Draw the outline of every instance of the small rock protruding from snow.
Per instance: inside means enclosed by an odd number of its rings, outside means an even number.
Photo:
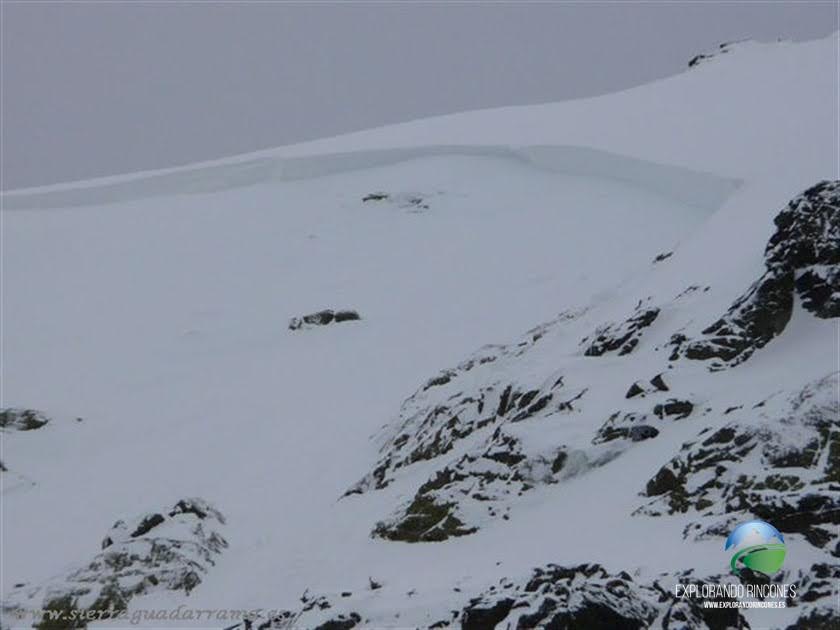
[[[340,323],[350,321],[356,321],[361,319],[360,315],[354,310],[341,310],[335,311],[331,309],[327,309],[299,317],[293,317],[290,321],[288,327],[291,330],[297,330],[317,326],[323,326],[335,323]]]
[[[362,203],[387,203],[401,209],[405,209],[414,212],[419,212],[430,209],[430,206],[425,195],[416,193],[389,193],[378,191],[365,195],[362,199]]]

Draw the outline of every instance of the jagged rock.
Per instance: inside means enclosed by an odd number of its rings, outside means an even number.
[[[625,413],[615,412],[599,429],[592,441],[593,444],[600,444],[620,439],[629,439],[634,442],[655,438],[659,434],[659,430],[647,423],[647,415],[633,412]]]
[[[472,450],[450,464],[436,471],[418,490],[409,504],[398,509],[392,517],[377,524],[373,532],[373,536],[408,542],[434,542],[474,533],[485,521],[500,518],[507,519],[511,503],[519,496],[540,485],[551,484],[607,462],[613,456],[608,452],[586,452],[547,445],[540,451],[526,451],[519,440],[499,426],[488,441],[481,443],[481,448]],[[632,439],[641,440],[650,436],[642,429],[634,432]]]
[[[659,391],[669,391],[669,388],[665,382],[663,378],[662,374],[658,374],[650,380],[651,385],[652,385]]]
[[[675,575],[663,574],[647,580],[640,580],[623,571],[611,572],[598,564],[563,566],[548,564],[516,577],[506,577],[458,601],[441,604],[440,608],[427,610],[427,621],[420,626],[414,623],[404,626],[436,628],[460,627],[466,630],[513,628],[523,630],[535,628],[635,630],[656,627],[666,630],[720,630],[751,627],[736,608],[705,608],[698,599],[677,598],[671,585],[675,579],[687,584],[709,582],[737,582],[737,577],[716,575],[701,579],[688,572]],[[297,612],[285,612],[286,624],[277,627],[349,628],[361,623],[363,612],[344,613],[338,616],[333,612],[324,613],[318,608],[307,605]],[[413,589],[405,593],[390,593],[388,609],[378,602],[371,612],[380,619],[364,619],[372,627],[393,627],[398,616],[395,612],[416,607],[409,599],[416,593]],[[343,603],[360,612],[369,603],[368,594]],[[717,597],[711,601],[732,602],[728,597]],[[328,596],[318,596],[318,601],[328,601]],[[823,610],[807,606],[802,611]],[[325,625],[338,622],[347,625]]]
[[[688,67],[691,68],[714,58],[719,54],[724,54],[729,52],[732,45],[738,42],[726,42],[719,45],[718,49],[716,51],[709,53],[696,55],[689,60]]]
[[[515,602],[513,599],[505,598],[483,606],[479,603],[464,610],[462,615],[461,624],[462,630],[483,630],[487,628],[493,628],[507,617]]]
[[[684,418],[690,415],[693,410],[694,406],[690,401],[670,399],[664,403],[658,404],[654,407],[653,412],[657,417],[662,418],[671,417],[676,420]]]
[[[42,610],[81,611],[91,619],[108,619],[124,611],[133,597],[161,590],[178,590],[188,593],[200,583],[204,574],[214,563],[214,558],[228,545],[217,529],[225,523],[222,515],[202,499],[190,499],[178,502],[172,509],[143,515],[130,521],[118,520],[102,541],[102,550],[87,563],[73,568],[41,585],[16,585],[3,601],[2,613],[12,617],[25,611]],[[60,627],[61,620],[45,616],[39,628]]]
[[[648,482],[643,494],[654,499],[635,513],[652,515],[696,512],[704,516],[686,529],[686,534],[698,537],[718,535],[747,514],[771,523],[783,532],[801,534],[813,545],[840,557],[840,459],[840,427],[836,424],[840,405],[835,396],[840,374],[833,373],[804,387],[772,411],[764,407],[757,418],[753,415],[701,433],[696,440],[683,445],[678,455],[664,466]]]
[[[626,399],[630,399],[640,395],[644,394],[645,390],[643,386],[642,386],[637,382],[630,386],[625,396]]]
[[[41,428],[51,421],[43,412],[31,409],[11,408],[0,409],[0,429],[11,431],[28,431]]]
[[[659,431],[654,427],[647,425],[638,425],[630,428],[628,436],[632,441],[636,442],[654,438],[659,434]]]
[[[316,326],[321,326],[348,321],[360,320],[361,318],[357,312],[352,310],[342,310],[334,311],[330,309],[320,311],[300,317],[292,318],[289,323],[289,329],[294,330]]]
[[[626,400],[639,396],[644,396],[648,394],[656,394],[656,393],[669,391],[669,388],[665,382],[661,374],[654,376],[649,382],[650,387],[640,381],[634,382],[625,395]]]
[[[648,308],[642,309],[640,305],[632,316],[619,324],[609,324],[601,327],[595,333],[595,340],[591,342],[584,352],[585,356],[601,356],[607,353],[617,351],[619,355],[626,355],[633,351],[637,345],[645,328],[649,327],[656,319],[659,313],[659,308]]]
[[[840,611],[836,606],[837,586],[840,581],[840,566],[835,562],[831,564],[825,563],[817,563],[805,570],[799,571],[797,575],[785,576],[785,579],[798,585],[799,597],[788,602],[789,606],[800,609],[796,621],[787,627],[786,630],[835,630],[840,624]]]
[[[376,525],[373,531],[374,536],[396,541],[409,542],[436,542],[459,536],[468,535],[477,529],[465,527],[464,523],[453,514],[456,505],[452,503],[439,504],[434,499],[418,494],[400,517],[390,522],[381,522]]]
[[[556,628],[560,629],[601,628],[636,630],[652,627],[657,619],[661,619],[660,627],[670,630],[727,628],[729,623],[734,627],[750,627],[736,609],[706,609],[696,602],[677,598],[657,580],[650,583],[638,583],[627,572],[611,573],[596,563],[569,567],[549,565],[535,569],[527,581],[514,582],[507,577],[471,601],[461,613],[462,628]],[[728,624],[719,624],[723,618]]]
[[[392,482],[397,471],[417,463],[430,461],[447,454],[460,442],[480,431],[490,440],[494,430],[502,425],[514,422],[518,423],[559,413],[574,413],[576,404],[586,394],[586,388],[575,389],[567,388],[562,375],[554,374],[548,382],[527,386],[505,379],[492,369],[501,360],[513,366],[550,331],[580,316],[583,311],[561,313],[554,321],[530,330],[520,342],[504,346],[487,346],[453,369],[445,370],[427,382],[403,403],[394,430],[381,447],[382,456],[372,471],[348,490],[344,496],[384,488]],[[478,457],[489,444],[482,444],[476,448]]]
[[[325,622],[317,626],[314,630],[349,630],[359,624],[361,620],[361,616],[357,613],[353,612],[348,615],[340,615],[334,619]]]
[[[776,229],[765,250],[765,272],[744,294],[735,301],[724,316],[702,331],[703,337],[693,340],[681,335],[672,338],[673,351],[671,361],[683,356],[696,360],[716,360],[710,368],[716,369],[741,363],[783,331],[791,317],[795,293],[799,294],[804,308],[820,318],[840,317],[840,181],[823,181],[794,198],[774,219]]]

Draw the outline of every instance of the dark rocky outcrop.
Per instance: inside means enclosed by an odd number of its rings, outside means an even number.
[[[805,309],[820,318],[840,317],[840,181],[823,181],[794,198],[774,219],[776,229],[765,249],[765,272],[747,291],[734,302],[725,315],[702,331],[702,337],[694,340],[679,335],[672,339],[673,351],[671,360],[681,357],[697,360],[714,360],[712,370],[743,362],[784,330],[792,314],[795,294],[799,295]]]
[[[378,603],[375,609],[380,620],[363,621],[371,627],[395,627],[460,628],[467,630],[517,629],[608,630],[639,630],[656,627],[665,630],[722,630],[751,627],[736,608],[705,608],[699,599],[677,597],[672,586],[675,580],[685,584],[738,581],[735,577],[718,575],[699,578],[690,573],[664,574],[647,579],[635,578],[625,571],[612,572],[598,564],[588,563],[570,566],[543,565],[524,575],[504,578],[469,596],[460,596],[436,609],[427,609],[426,621],[421,624],[402,622],[399,612],[417,607],[410,599],[415,591],[390,594],[390,611]],[[276,628],[296,627],[345,629],[361,624],[364,616],[356,612],[335,615],[331,602],[360,610],[367,602],[363,596],[355,600],[344,600],[337,593],[308,600],[299,611],[286,611]],[[808,606],[802,614],[822,612],[823,608]],[[275,627],[262,625],[262,619],[254,619],[250,628]],[[732,603],[728,597],[717,597],[711,601]],[[313,601],[321,602],[321,606],[314,606]],[[453,592],[462,593],[460,587]]]
[[[362,319],[356,311],[350,310],[340,310],[336,311],[329,309],[320,311],[299,317],[292,318],[289,323],[289,330],[296,330],[317,326],[323,326],[335,323],[358,320]]]
[[[839,375],[835,373],[808,385],[773,411],[761,411],[758,419],[752,415],[700,433],[697,440],[683,445],[678,455],[662,467],[647,483],[644,494],[654,500],[635,512],[650,515],[696,512],[704,518],[688,527],[685,534],[695,536],[718,535],[746,515],[773,523],[782,533],[800,533],[814,546],[840,557],[840,430],[837,424],[840,405],[836,398]]]
[[[735,42],[726,42],[720,44],[717,49],[713,52],[702,54],[698,54],[691,58],[688,63],[688,67],[691,68],[695,67],[716,57],[720,54],[724,54],[728,53]]]
[[[601,327],[595,333],[595,339],[591,341],[584,352],[585,356],[601,356],[607,353],[616,352],[620,355],[625,355],[631,353],[637,345],[645,328],[649,327],[656,319],[659,313],[659,308],[644,308],[640,305],[632,316],[619,324],[609,324]],[[582,341],[586,343],[586,338]]]
[[[347,615],[339,615],[338,617],[329,620],[315,627],[315,630],[349,630],[357,626],[361,621],[361,616],[357,613],[354,612]]]
[[[48,424],[50,420],[44,413],[33,409],[11,408],[0,409],[0,429],[8,431],[29,431],[41,428]]]
[[[674,399],[668,399],[665,403],[657,404],[653,410],[654,415],[660,418],[670,418],[676,420],[688,417],[693,411],[694,405],[689,401]]]
[[[661,373],[651,378],[648,385],[641,381],[637,381],[633,383],[625,394],[625,398],[629,399],[650,394],[656,394],[660,392],[666,392],[670,390]]]
[[[611,573],[598,564],[584,564],[570,567],[548,565],[535,569],[528,580],[515,582],[506,578],[469,602],[460,614],[462,628],[514,628],[521,630],[536,628],[552,628],[573,630],[578,628],[636,630],[657,626],[669,630],[750,627],[736,609],[705,609],[700,603],[687,599],[677,599],[672,588],[666,588],[658,579],[651,582],[638,582],[626,572]],[[678,576],[682,582],[696,581],[690,576]]]
[[[622,439],[628,439],[634,442],[638,442],[654,438],[659,435],[659,430],[651,424],[652,420],[645,414],[630,412],[624,413],[615,411],[599,429],[592,441],[593,444],[600,444]]]
[[[46,614],[40,623],[39,628],[66,627],[67,619],[61,617],[61,611],[81,611],[87,620],[108,619],[124,611],[132,598],[160,590],[174,590],[188,593],[202,581],[202,577],[214,564],[215,558],[228,544],[217,530],[225,523],[222,515],[202,499],[189,499],[178,503],[172,509],[143,515],[130,521],[117,521],[102,541],[102,551],[85,564],[71,569],[41,585],[19,584],[9,592],[3,603],[3,613],[12,616],[33,610],[53,610],[59,612],[53,620]],[[183,510],[183,506],[193,506],[192,510]]]

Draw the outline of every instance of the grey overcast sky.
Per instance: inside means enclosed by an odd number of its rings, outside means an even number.
[[[813,39],[838,29],[838,0],[823,2],[698,2],[410,3],[128,2],[2,2],[2,188],[8,189],[188,163],[427,116],[470,109],[561,100],[619,90],[681,71],[690,57],[731,39]]]

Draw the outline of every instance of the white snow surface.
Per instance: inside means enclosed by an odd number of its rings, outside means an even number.
[[[200,165],[7,193],[2,196],[2,404],[43,410],[54,419],[45,429],[1,435],[4,483],[2,498],[2,593],[18,582],[40,583],[93,556],[113,522],[190,496],[204,497],[226,515],[228,548],[189,597],[176,591],[132,600],[130,609],[187,605],[198,608],[291,608],[303,592],[364,591],[369,575],[387,586],[371,596],[366,613],[383,626],[435,622],[429,610],[450,610],[454,585],[473,591],[542,563],[602,562],[611,569],[674,570],[723,571],[727,560],[721,541],[688,542],[681,537],[686,517],[631,518],[645,482],[703,425],[686,423],[621,455],[621,461],[525,496],[507,521],[492,522],[471,536],[435,543],[405,544],[370,538],[372,526],[408,498],[425,478],[419,472],[383,490],[339,500],[339,496],[376,464],[380,442],[370,438],[396,418],[403,400],[443,368],[454,366],[484,344],[508,342],[566,309],[589,308],[585,322],[570,335],[569,352],[594,323],[624,320],[640,297],[666,302],[691,285],[710,286],[684,325],[699,329],[715,320],[760,275],[773,217],[792,197],[819,180],[838,178],[838,36],[808,43],[743,44],[683,74],[616,94],[561,103],[470,112],[402,124]],[[760,400],[789,384],[800,386],[837,368],[838,322],[818,320],[798,307],[785,333],[740,367],[712,376],[698,362],[696,381],[683,371],[681,379],[715,405]],[[660,372],[653,347],[675,330],[665,327],[635,355],[594,357],[576,378],[622,393],[634,380]],[[324,308],[359,310],[362,320],[299,331],[287,330],[288,319]],[[422,199],[427,208],[361,200],[376,191]],[[789,543],[789,566],[806,568],[814,559],[794,535]],[[395,619],[387,597],[416,590]],[[599,428],[610,411],[595,403],[587,426]],[[538,355],[537,373],[558,358]],[[652,266],[655,255],[670,251],[674,256]]]

